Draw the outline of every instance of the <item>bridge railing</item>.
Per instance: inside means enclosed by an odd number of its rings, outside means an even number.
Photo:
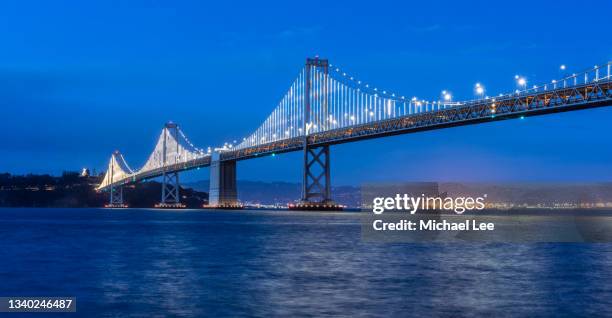
[[[612,61],[602,65],[597,65],[592,68],[586,70],[578,73],[574,73],[559,80],[552,80],[551,82],[533,86],[533,87],[515,91],[515,94],[527,94],[536,93],[553,89],[565,88],[604,81],[609,81],[611,77]]]
[[[513,98],[517,96],[530,95],[553,90],[583,86],[588,84],[612,81],[612,61],[601,65],[596,65],[593,67],[577,73],[573,73],[560,79],[556,79],[546,83],[542,83],[528,88],[526,86],[522,89],[518,89],[511,93],[501,94],[497,96],[484,97],[461,102],[459,102],[457,106],[478,104],[487,99],[496,99]]]

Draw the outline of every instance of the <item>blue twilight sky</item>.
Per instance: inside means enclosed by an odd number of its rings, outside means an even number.
[[[59,173],[84,167],[103,169],[112,151],[119,148],[133,167],[143,164],[165,121],[176,120],[193,142],[202,147],[245,137],[264,120],[291,83],[307,57],[318,54],[371,84],[409,96],[436,99],[444,88],[452,91],[456,99],[473,98],[473,83],[482,82],[491,95],[515,90],[514,74],[525,75],[530,84],[549,81],[561,75],[559,66],[566,63],[569,73],[612,60],[611,0],[591,1],[584,7],[576,7],[576,1],[484,1],[480,2],[394,1],[301,1],[215,1],[6,1],[0,2],[0,108],[4,133],[0,147],[0,170],[15,173]],[[612,108],[599,109],[405,135],[332,147],[332,178],[335,185],[385,180],[468,181],[612,181]],[[301,181],[301,155],[297,153],[239,162],[239,179]],[[184,180],[208,179],[208,169],[185,173]]]

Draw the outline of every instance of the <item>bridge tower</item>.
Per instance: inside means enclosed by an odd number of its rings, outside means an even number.
[[[165,123],[165,125],[163,132],[162,161],[163,172],[162,175],[162,187],[161,202],[155,207],[166,208],[181,208],[185,207],[180,201],[179,188],[180,190],[179,176],[178,172],[169,169],[169,165],[174,164],[167,159],[173,155],[178,157],[180,149],[178,140],[179,140],[178,124],[171,122]]]
[[[312,113],[313,102],[318,103],[319,110],[322,114],[313,119],[320,118],[328,119],[328,111],[327,106],[328,96],[327,85],[329,74],[329,64],[327,59],[322,59],[316,58],[307,58],[305,68],[306,77],[305,81],[304,104],[305,108],[302,128],[304,132],[303,151],[303,170],[302,195],[300,203],[289,207],[293,209],[320,210],[338,210],[343,208],[333,202],[331,196],[330,161],[330,152],[329,145],[311,145],[309,138],[309,130],[316,125],[320,127],[324,130],[328,128],[329,122],[325,120],[318,122],[313,122]],[[319,90],[318,97],[311,93],[313,85],[313,81],[318,81],[317,86],[323,88]]]
[[[122,208],[127,207],[123,200],[123,185],[115,185],[112,183],[114,179],[115,174],[115,170],[116,156],[121,155],[117,149],[111,158],[110,171],[110,175],[111,185],[109,191],[109,204],[106,205],[106,207],[111,208]]]

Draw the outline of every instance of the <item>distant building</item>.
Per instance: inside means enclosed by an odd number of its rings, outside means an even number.
[[[90,172],[89,169],[85,168],[83,168],[80,175],[82,177],[88,177],[90,176]]]

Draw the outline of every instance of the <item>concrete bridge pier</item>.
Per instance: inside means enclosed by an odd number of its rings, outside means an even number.
[[[237,192],[236,169],[236,160],[221,161],[218,154],[216,153],[212,155],[210,167],[209,207],[214,208],[234,209],[243,207],[238,201]]]

